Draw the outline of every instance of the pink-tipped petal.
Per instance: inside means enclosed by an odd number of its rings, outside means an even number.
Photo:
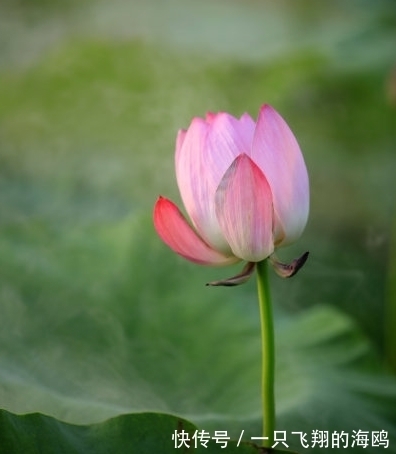
[[[207,123],[212,123],[216,117],[217,114],[213,112],[207,112],[205,118],[205,119]]]
[[[236,158],[225,174],[216,193],[216,213],[224,235],[229,243],[234,254],[241,259],[251,262],[261,261],[269,256],[274,251],[273,234],[273,210],[271,189],[263,173],[259,168],[245,153]]]
[[[182,199],[187,212],[200,236],[210,245],[226,254],[231,252],[223,236],[216,217],[214,198],[218,186],[224,174],[235,158],[240,154],[246,152],[250,149],[254,131],[254,121],[246,114],[239,120],[225,113],[208,114],[206,121],[199,118],[194,119],[183,138],[181,147],[178,145],[175,159],[177,180]],[[179,145],[182,140],[178,140]]]
[[[233,256],[226,256],[207,245],[194,231],[189,225],[177,206],[169,200],[163,197],[159,197],[154,208],[154,225],[157,232],[161,239],[172,249],[177,253],[187,259],[198,264],[209,265],[224,265],[237,262],[237,258]]]
[[[306,224],[309,210],[309,186],[307,170],[298,143],[289,127],[282,117],[270,106],[264,105],[260,111],[254,136],[251,157],[265,175],[271,188],[273,199],[275,218],[274,232],[275,236],[275,242],[277,246],[291,243],[300,236]]]

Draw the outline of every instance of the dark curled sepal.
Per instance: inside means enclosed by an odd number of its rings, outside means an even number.
[[[255,262],[248,262],[240,273],[232,277],[223,280],[213,281],[206,284],[208,286],[235,286],[240,285],[246,282],[250,278],[254,271],[255,267]]]
[[[293,260],[290,264],[286,264],[281,262],[273,255],[269,257],[269,259],[274,268],[275,272],[282,278],[289,278],[295,275],[303,266],[307,260],[309,252],[305,252],[303,255],[298,258]]]

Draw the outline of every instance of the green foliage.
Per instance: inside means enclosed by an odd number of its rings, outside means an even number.
[[[38,414],[33,414],[19,417],[0,410],[0,453],[7,454],[13,452],[52,454],[57,452],[79,454],[121,453],[126,452],[142,454],[185,452],[189,449],[184,444],[176,450],[172,436],[183,431],[188,434],[187,446],[194,446],[194,434],[198,429],[187,421],[173,416],[155,413],[144,413],[120,416],[102,423],[89,426],[77,426],[61,422],[49,417]],[[230,441],[224,443],[209,439],[206,448],[198,442],[195,453],[219,454],[225,451],[233,453],[246,454],[284,453],[284,450],[259,448],[250,443]]]
[[[80,228],[79,232],[32,230],[24,244],[19,240],[10,250],[19,250],[12,261],[3,254],[1,268],[9,270],[3,281],[2,310],[4,325],[2,332],[3,355],[0,375],[3,407],[16,412],[39,411],[70,422],[89,423],[129,412],[159,411],[177,414],[192,420],[201,428],[209,431],[220,430],[225,426],[234,438],[244,429],[246,437],[258,436],[260,429],[259,366],[259,330],[253,282],[226,294],[203,286],[213,271],[188,265],[168,252],[153,234],[149,219],[134,217],[112,225]],[[279,313],[277,319],[277,396],[279,428],[289,431],[336,430],[392,430],[389,422],[396,399],[394,381],[378,375],[378,362],[366,338],[349,318],[326,306],[319,306],[292,317]]]

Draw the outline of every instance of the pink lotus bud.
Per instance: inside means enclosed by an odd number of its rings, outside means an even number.
[[[168,246],[185,258],[196,263],[212,265],[225,265],[239,261],[258,262],[270,256],[276,248],[293,242],[300,236],[306,224],[309,210],[309,180],[303,157],[295,137],[282,117],[270,105],[263,105],[256,122],[246,113],[238,119],[226,113],[208,114],[205,119],[193,118],[189,129],[178,131],[175,160],[177,181],[184,206],[192,224],[190,225],[177,207],[170,200],[160,197],[154,206],[154,225],[159,235]]]

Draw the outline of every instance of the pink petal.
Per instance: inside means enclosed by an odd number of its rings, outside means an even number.
[[[177,181],[184,205],[195,227],[202,238],[210,245],[226,254],[231,253],[222,233],[216,216],[214,199],[217,188],[224,174],[236,156],[250,149],[254,131],[254,121],[246,114],[239,120],[225,113],[207,115],[206,121],[199,118],[194,119],[183,138],[182,145],[177,148],[175,161]]]
[[[222,236],[215,217],[212,213],[211,207],[212,199],[210,199],[211,172],[207,167],[208,157],[207,137],[210,126],[206,121],[200,118],[194,118],[190,126],[183,136],[177,142],[175,158],[176,174],[177,181],[182,199],[187,212],[195,228],[204,241],[213,247],[226,253],[231,252]]]
[[[259,168],[245,153],[236,158],[225,174],[216,193],[216,213],[224,235],[229,243],[235,256],[250,262],[260,261],[268,257],[274,249],[272,229],[273,225],[273,210],[271,189],[263,173]]]
[[[254,136],[251,157],[260,168],[266,177],[272,192],[275,217],[275,223],[274,228],[276,245],[291,243],[300,236],[306,224],[309,210],[309,184],[307,171],[303,157],[298,144],[291,130],[281,116],[270,106],[264,105],[260,111]]]
[[[186,134],[186,130],[180,129],[182,130],[179,130],[177,135],[176,142],[176,154],[178,154],[180,149],[181,149]]]
[[[206,166],[211,175],[211,190],[214,195],[225,173],[237,156],[244,153],[249,153],[252,143],[255,127],[255,123],[248,114],[244,114],[240,120],[226,113],[219,113],[213,120],[208,133],[206,145],[207,148],[206,153]]]
[[[233,256],[226,256],[208,246],[194,231],[189,225],[180,211],[174,203],[164,197],[159,197],[154,208],[154,225],[157,232],[161,239],[172,249],[177,253],[187,259],[198,264],[209,265],[224,265],[237,262],[237,258]]]

